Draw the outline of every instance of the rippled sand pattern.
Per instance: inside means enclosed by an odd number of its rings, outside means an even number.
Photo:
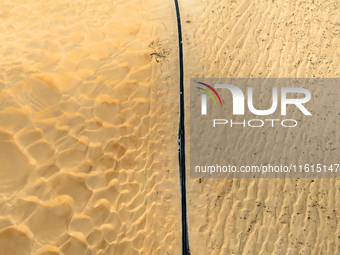
[[[189,78],[198,77],[234,77],[238,78],[257,77],[339,77],[340,19],[340,6],[338,1],[295,1],[291,0],[249,1],[199,1],[180,1],[183,22],[186,77],[186,96],[189,101]],[[217,254],[225,255],[236,254],[283,254],[287,255],[318,254],[340,254],[339,228],[340,212],[339,198],[340,194],[340,180],[328,179],[189,179],[188,184],[189,235],[192,253],[196,255]],[[326,128],[322,136],[330,138],[335,143],[339,143],[338,135],[329,136]],[[271,144],[264,141],[257,141],[265,150]],[[253,140],[249,139],[244,148],[251,147]],[[308,129],[304,135],[308,138]]]
[[[46,1],[38,0],[20,1],[0,1],[0,219],[0,255],[37,254],[41,255],[140,254],[180,254],[180,223],[177,147],[178,107],[177,102],[178,80],[175,20],[173,3],[145,1]]]

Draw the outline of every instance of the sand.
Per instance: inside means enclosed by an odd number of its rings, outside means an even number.
[[[339,77],[339,16],[339,3],[334,1],[200,1],[180,1],[183,21],[186,76],[186,94],[189,101],[189,78],[206,77],[263,78],[267,77],[282,78]],[[190,240],[192,255],[215,254],[283,254],[287,255],[308,254],[340,254],[339,223],[340,205],[338,201],[340,184],[338,179],[188,179],[188,203]],[[244,148],[252,147],[252,143],[248,141]],[[336,135],[333,141],[339,146],[339,141]],[[262,143],[262,149],[265,150],[267,145]],[[297,154],[292,152],[290,160]]]
[[[38,255],[143,254],[180,254],[180,214],[177,151],[178,108],[177,103],[178,83],[176,38],[174,6],[166,1],[32,1],[0,1],[0,99],[0,255],[19,255],[34,254]]]
[[[86,255],[181,254],[181,220],[177,149],[178,110],[178,48],[175,11],[172,1],[129,0],[101,1],[79,1],[5,0],[0,3],[0,255]],[[195,77],[339,77],[339,4],[335,1],[245,1],[204,1],[180,0],[183,30],[187,125],[189,127],[189,79]],[[331,179],[193,179],[188,177],[188,214],[190,247],[193,255],[220,254],[286,254],[339,254],[339,180]],[[189,128],[187,128],[187,154],[189,158]]]

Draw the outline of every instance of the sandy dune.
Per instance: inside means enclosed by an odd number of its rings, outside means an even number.
[[[177,152],[177,58],[175,20],[173,3],[162,1],[57,1],[1,1],[0,6],[0,99],[0,255],[50,254],[78,255],[103,254],[180,254],[180,218]]]
[[[316,77],[339,77],[339,4],[335,1],[220,1],[200,2],[187,0],[180,2],[183,21],[186,76],[186,85],[190,84],[189,78],[200,77],[233,77],[237,78],[258,77],[297,77],[301,78]],[[192,254],[262,254],[283,254],[287,255],[308,254],[339,254],[339,217],[340,205],[338,201],[340,184],[339,179],[189,179],[188,188],[189,231]],[[338,136],[333,136],[334,142],[339,145]],[[190,87],[187,86],[187,100]],[[245,147],[252,147],[251,142]]]
[[[173,1],[127,0],[81,1],[3,0],[0,4],[0,255],[123,255],[144,254],[177,255],[181,253],[180,201],[177,150],[178,106],[178,58],[176,18]],[[187,124],[189,128],[189,78],[201,77],[339,77],[340,15],[338,1],[255,1],[206,1],[180,0],[184,42]],[[220,254],[286,254],[339,254],[339,202],[340,182],[336,179],[188,179],[188,207],[190,247],[193,255]],[[187,152],[189,156],[189,131],[187,127]],[[332,138],[339,144],[338,135]]]

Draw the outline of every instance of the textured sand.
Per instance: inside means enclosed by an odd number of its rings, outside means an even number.
[[[200,77],[237,77],[241,78],[254,77],[339,77],[340,17],[340,7],[337,1],[224,1],[188,1],[180,1],[183,20],[186,78],[185,84],[189,84],[189,78]],[[188,202],[190,240],[192,255],[215,254],[278,254],[292,255],[305,254],[340,254],[340,234],[339,230],[340,206],[338,200],[340,193],[340,180],[328,179],[188,179]],[[332,138],[334,142],[339,144],[339,139],[337,135]],[[186,92],[188,100],[189,85]]]
[[[180,222],[177,150],[178,88],[177,53],[177,38],[173,3],[166,1],[79,1],[5,0],[0,2],[0,235],[0,255],[19,255],[34,254],[38,255],[143,254],[180,254]]]
[[[162,254],[180,254],[181,248],[177,145],[178,109],[178,70],[176,22],[173,1],[67,1],[0,1],[0,255],[21,255]],[[181,0],[180,4],[184,35],[186,97],[189,101],[189,77],[339,77],[340,15],[337,1],[205,1]],[[270,179],[188,179],[188,199],[190,242],[192,254],[262,254],[339,254],[339,181],[332,179]]]

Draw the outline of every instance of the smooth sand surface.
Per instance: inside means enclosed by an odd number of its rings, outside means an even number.
[[[186,97],[189,101],[189,79],[196,77],[232,77],[236,78],[259,77],[291,78],[330,77],[339,77],[339,56],[340,38],[338,33],[340,26],[339,5],[336,1],[201,1],[180,1],[183,23],[186,76]],[[188,179],[188,202],[190,241],[192,253],[196,255],[217,254],[254,254],[300,255],[311,254],[340,254],[339,224],[340,206],[339,202],[340,184],[339,179]],[[339,144],[338,136],[333,136],[333,142]],[[253,146],[250,138],[245,148]],[[293,160],[297,153],[292,153],[288,160]]]
[[[0,1],[0,235],[0,255],[36,255],[145,254],[180,254],[180,214],[177,151],[178,105],[177,36],[173,3],[166,1],[55,1],[31,0],[27,1]]]

